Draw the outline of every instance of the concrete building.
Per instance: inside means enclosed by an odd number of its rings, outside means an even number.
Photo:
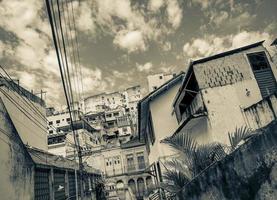
[[[60,155],[64,157],[70,158],[72,159],[77,155],[75,142],[74,139],[74,134],[71,129],[71,124],[66,124],[68,125],[57,127],[57,129],[56,129],[58,133],[54,134],[49,134],[48,137],[48,151],[56,155]],[[100,147],[101,143],[98,136],[100,134],[99,131],[90,126],[90,125],[87,121],[83,120],[79,120],[72,123],[75,131],[75,134],[78,135],[79,141],[79,143],[81,150],[86,151],[94,149]]]
[[[105,185],[107,193],[107,199],[113,200],[118,198],[127,200],[132,199],[143,199],[143,196],[146,196],[148,191],[151,191],[153,188],[153,179],[149,174],[144,172],[149,165],[148,159],[148,155],[144,143],[140,142],[137,137],[119,146],[115,146],[110,148],[104,148],[98,151],[93,151],[88,153],[84,158],[90,164],[95,168],[99,169],[103,172],[105,179]]]
[[[266,49],[262,46],[263,42],[259,42],[250,45],[191,62],[188,69],[186,76],[173,103],[175,115],[180,126],[171,134],[177,134],[180,132],[184,132],[194,137],[200,143],[208,143],[216,141],[225,144],[229,144],[228,132],[233,132],[237,128],[245,126],[250,127],[245,117],[244,110],[245,109],[267,97],[277,91],[276,79],[277,77],[277,69]]]
[[[14,82],[6,79],[7,78],[0,77],[0,96],[6,109],[10,116],[24,144],[25,144],[45,150],[47,150],[47,127],[45,111],[45,104],[43,100]]]
[[[42,130],[41,114],[34,106],[42,111],[44,110],[44,104],[42,100],[26,90],[12,82],[8,82],[1,79],[0,96],[0,169],[2,173],[0,177],[0,191],[1,199],[17,200],[20,199],[48,199],[52,200],[57,199],[76,199],[76,193],[81,187],[76,187],[75,180],[80,183],[80,179],[74,179],[79,175],[77,163],[64,158],[47,153],[47,143],[46,120],[45,115],[43,121],[45,124]],[[97,181],[101,176],[100,172],[86,166],[85,168],[84,187],[85,195],[87,199],[96,199],[96,191]]]
[[[138,133],[141,141],[145,141],[146,145],[149,155],[149,159],[150,165],[153,165],[155,169],[161,169],[161,164],[166,158],[171,156],[175,154],[169,146],[159,142],[164,138],[174,132],[178,126],[178,123],[175,115],[173,115],[173,109],[172,104],[177,92],[181,85],[182,81],[184,77],[184,73],[180,73],[180,74],[174,77],[165,83],[155,90],[150,93],[139,102],[138,107],[138,114],[139,120],[138,129]]]
[[[218,142],[229,145],[228,133],[235,131],[235,129],[245,126],[255,130],[266,125],[276,118],[276,95],[277,87],[276,83],[277,69],[275,64],[266,50],[263,46],[263,42],[259,42],[250,45],[191,62],[184,78],[177,76],[155,90],[140,101],[138,106],[139,126],[139,135],[141,140],[144,140],[149,151],[149,159],[151,166],[151,170],[155,171],[157,175],[157,183],[162,182],[163,163],[175,156],[175,152],[167,145],[160,142],[165,138],[181,133],[186,133],[194,137],[199,144],[204,144],[214,142]]]
[[[155,74],[147,76],[148,88],[148,92],[151,92],[155,90],[165,83],[166,82],[171,79],[175,76],[177,75],[175,74],[171,74],[157,73],[159,74]]]
[[[131,112],[136,111],[136,106],[137,102],[141,99],[141,90],[140,86],[135,86],[125,89],[124,91],[120,91],[111,93],[103,93],[96,95],[91,96],[84,99],[83,106],[84,113],[96,113],[105,111],[111,109],[116,109],[117,107],[121,107],[125,108],[126,112]]]

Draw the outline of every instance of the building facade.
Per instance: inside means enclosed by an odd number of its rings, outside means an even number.
[[[139,86],[134,86],[129,88],[128,88],[123,91],[121,91],[110,93],[103,93],[96,95],[90,96],[84,99],[84,101],[82,104],[83,109],[85,114],[90,113],[97,113],[105,111],[111,109],[115,109],[119,107],[125,108],[126,112],[130,112],[131,113],[136,112],[136,106],[137,102],[141,99],[141,87]]]
[[[108,148],[104,148],[98,151],[93,151],[89,153],[84,157],[90,165],[97,169],[101,169],[105,178],[105,186],[107,194],[107,199],[118,199],[118,198],[127,200],[132,199],[143,199],[144,196],[147,196],[147,193],[153,189],[153,180],[149,173],[144,172],[149,165],[148,156],[145,145],[138,140],[138,138],[134,138],[127,142],[118,146]]]
[[[191,62],[185,79],[179,91],[176,96],[174,103],[174,109],[179,125],[178,129],[172,134],[177,134],[180,132],[185,132],[195,138],[199,144],[208,143],[216,141],[228,145],[229,141],[228,132],[234,132],[236,128],[249,127],[244,113],[244,109],[262,100],[277,91],[276,79],[277,75],[277,69],[266,49],[263,46],[261,41],[253,44],[212,56]]]
[[[159,74],[155,74],[147,76],[148,90],[148,92],[151,92],[155,90],[165,83],[166,82],[171,79],[175,76],[176,76],[176,74],[172,74],[158,73]]]
[[[45,102],[40,98],[14,82],[6,79],[7,78],[0,77],[0,96],[6,109],[10,116],[10,117],[22,139],[23,143],[35,147],[45,150],[47,150],[47,131],[46,114]]]
[[[165,83],[155,90],[150,93],[139,102],[138,107],[138,112],[139,122],[138,131],[140,140],[145,142],[149,155],[149,162],[156,174],[161,173],[156,171],[161,171],[162,164],[167,158],[175,155],[175,152],[167,145],[160,142],[163,139],[168,136],[178,128],[178,123],[175,115],[173,115],[173,110],[172,103],[181,85],[182,81],[184,77],[184,73],[180,73],[180,74],[174,77]],[[156,176],[155,179],[157,179],[156,184],[161,180],[161,176]]]

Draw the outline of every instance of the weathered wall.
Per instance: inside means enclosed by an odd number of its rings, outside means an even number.
[[[0,98],[1,98],[10,117],[17,131],[21,138],[24,143],[37,148],[47,151],[47,125],[46,120],[42,118],[38,111],[44,116],[46,116],[45,113],[46,112],[44,107],[37,103],[32,102],[24,97],[25,101],[23,100],[21,95],[5,87],[1,87],[0,94]],[[30,108],[33,103],[37,110]],[[28,103],[27,105],[26,100]]]
[[[235,83],[244,80],[255,80],[255,77],[248,61],[247,54],[257,52],[265,52],[267,56],[270,65],[271,65],[273,73],[277,80],[277,70],[276,66],[272,61],[266,49],[262,46],[257,47],[253,48],[229,55],[221,58],[208,61],[203,63],[197,64],[193,66],[198,84],[201,89],[211,87],[215,87]]]
[[[176,94],[180,86],[180,82],[162,94],[154,99],[153,101],[150,101],[150,107],[153,123],[153,130],[156,138],[154,144],[150,144],[150,149],[149,160],[150,164],[154,162],[158,161],[159,157],[169,156],[175,153],[167,144],[160,143],[160,141],[166,137],[171,136],[177,128],[178,127],[178,123],[176,117],[172,112],[173,112],[173,108],[172,104]]]
[[[0,199],[7,200],[16,200],[20,199],[25,200],[29,200],[33,199],[34,195],[33,168],[34,165],[15,128],[7,112],[0,97],[0,173],[1,171],[0,180]]]
[[[277,118],[277,92],[271,95],[259,102],[248,107],[249,108],[244,109],[244,113],[248,126],[254,130],[265,126],[275,119]]]
[[[187,200],[204,200],[208,199],[223,200],[228,199],[237,200],[235,199],[246,200],[250,199],[252,200],[269,199],[271,200],[276,199],[277,195],[277,121],[273,121],[268,127],[259,131],[259,135],[254,137],[247,142],[234,152],[224,159],[212,166],[188,184],[183,191],[183,197]]]

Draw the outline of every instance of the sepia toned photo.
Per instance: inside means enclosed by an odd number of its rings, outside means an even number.
[[[0,0],[0,200],[277,200],[277,0]]]

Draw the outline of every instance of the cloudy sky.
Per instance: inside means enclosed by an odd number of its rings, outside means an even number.
[[[185,71],[189,60],[206,56],[261,40],[266,40],[266,45],[276,37],[277,25],[276,21],[277,15],[277,5],[276,0],[245,0],[241,1],[229,0],[87,0],[73,1],[79,45],[85,96],[102,92],[116,91],[130,86],[139,84],[146,89],[146,75],[161,72],[176,72]],[[64,97],[49,25],[44,0],[0,0],[0,63],[14,78],[19,78],[21,84],[31,90],[38,91],[42,89],[47,92],[47,105],[59,105],[64,104]]]

